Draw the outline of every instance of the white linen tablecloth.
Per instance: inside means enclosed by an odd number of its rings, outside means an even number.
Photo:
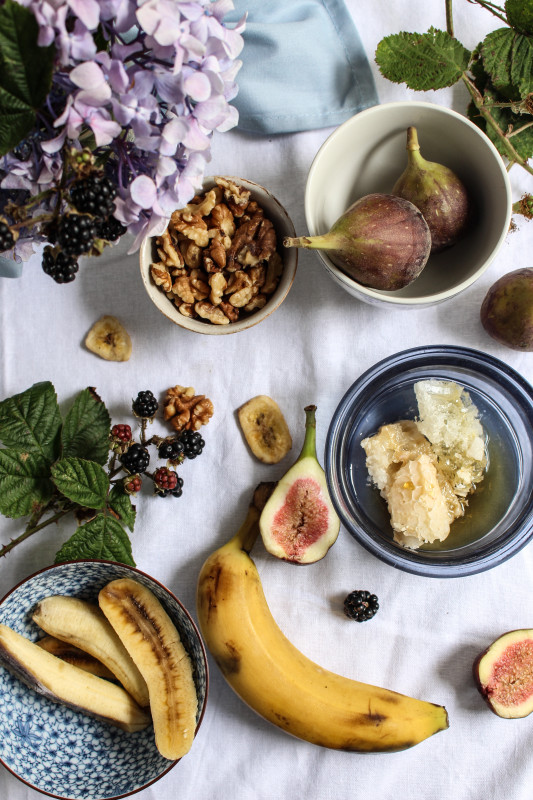
[[[180,500],[139,495],[133,545],[137,566],[168,586],[195,616],[195,581],[204,558],[238,528],[257,482],[279,478],[302,446],[305,405],[317,404],[318,448],[321,458],[329,421],[344,392],[364,370],[390,354],[416,345],[447,344],[476,348],[500,358],[532,381],[533,355],[501,347],[486,335],[479,322],[479,308],[487,289],[499,276],[514,268],[531,266],[532,222],[509,235],[497,259],[475,285],[451,302],[419,311],[381,310],[353,299],[329,279],[315,254],[301,252],[295,282],[284,304],[262,324],[236,336],[199,336],[172,326],[145,297],[135,256],[126,256],[123,244],[110,256],[84,264],[72,285],[58,286],[41,271],[38,261],[25,265],[21,279],[0,281],[0,398],[9,397],[37,381],[52,380],[64,407],[85,386],[95,386],[116,422],[131,421],[130,402],[140,389],[151,389],[157,396],[175,384],[189,385],[212,399],[216,412],[205,430],[206,452],[183,466],[184,490]],[[267,555],[259,541],[253,552],[274,618],[292,642],[314,661],[344,675],[447,706],[451,728],[409,750],[391,755],[359,755],[330,751],[293,739],[254,714],[233,694],[210,657],[210,692],[206,715],[191,752],[161,780],[139,794],[139,800],[265,800],[401,798],[476,800],[530,800],[533,781],[533,718],[506,722],[489,712],[474,686],[471,673],[472,659],[504,630],[533,626],[533,551],[530,545],[505,564],[486,573],[455,580],[427,579],[400,572],[372,557],[342,528],[338,541],[322,562],[299,570]],[[215,137],[210,173],[240,175],[267,186],[286,207],[299,234],[306,232],[303,205],[306,176],[314,155],[332,128],[297,134],[263,137],[233,131]],[[376,44],[387,33],[445,26],[444,1],[351,0],[347,3],[372,64],[381,102],[410,98],[428,100],[465,112],[468,98],[462,87],[422,95],[384,81],[373,62]],[[278,467],[263,466],[251,456],[240,433],[234,411],[251,396],[265,393],[278,400],[295,439],[292,454]],[[51,563],[58,548],[74,529],[72,520],[44,530],[15,549],[0,565],[0,597],[25,576]],[[121,318],[133,339],[132,359],[121,365],[100,360],[83,347],[83,339],[94,321],[105,312]],[[498,26],[498,20],[465,0],[455,1],[455,35],[468,47],[474,47],[487,31]],[[381,609],[372,621],[361,625],[349,622],[342,613],[343,596],[358,587],[378,594]],[[0,769],[0,796],[8,800],[35,800],[39,794]],[[0,519],[0,541],[4,543],[21,531],[21,521]],[[528,180],[516,166],[510,173],[516,200],[525,191]]]

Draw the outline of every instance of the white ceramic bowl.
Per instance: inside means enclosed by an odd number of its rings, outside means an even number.
[[[268,190],[256,183],[242,178],[230,177],[231,182],[250,190],[252,198],[263,208],[266,217],[270,219],[276,231],[278,243],[278,251],[283,261],[283,271],[276,289],[263,307],[236,321],[221,325],[187,317],[181,314],[176,306],[152,280],[149,268],[154,260],[155,237],[149,237],[142,244],[140,250],[140,267],[142,280],[148,296],[160,311],[172,322],[193,332],[214,335],[232,334],[245,330],[261,322],[280,306],[291,288],[297,268],[297,250],[283,248],[282,243],[284,236],[295,236],[293,223],[282,205]],[[215,185],[214,177],[205,178],[202,191],[210,189]]]
[[[315,251],[335,282],[356,298],[375,305],[411,308],[432,305],[456,296],[479,278],[495,257],[509,229],[512,202],[510,182],[502,159],[488,137],[467,118],[445,107],[424,102],[409,101],[384,104],[369,108],[348,120],[333,132],[318,151],[309,171],[305,195],[305,213],[309,235],[325,234],[347,208],[360,197],[375,192],[389,193],[407,164],[406,131],[409,126],[416,126],[422,155],[428,160],[444,164],[455,172],[470,192],[476,209],[476,221],[466,235],[451,248],[431,255],[421,275],[408,286],[394,292],[371,289],[356,282],[334,265],[324,252]]]

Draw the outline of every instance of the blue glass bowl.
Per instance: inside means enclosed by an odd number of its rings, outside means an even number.
[[[152,725],[140,732],[130,733],[51,701],[25,686],[6,669],[0,666],[0,762],[17,777],[32,788],[54,797],[72,800],[99,800],[123,797],[143,789],[166,774],[178,762],[165,759],[156,750]],[[198,698],[197,731],[204,714],[208,690],[208,669],[205,649],[198,631],[190,615],[174,595],[160,583],[138,570],[118,563],[96,560],[71,562],[47,568],[29,577],[9,592],[0,603],[0,622],[34,641],[45,635],[31,619],[32,608],[44,597],[54,594],[72,595],[96,602],[99,590],[108,582],[117,578],[130,577],[149,588],[160,601],[179,631],[182,641],[191,659]]]
[[[325,457],[326,473],[332,500],[343,524],[356,540],[377,557],[395,567],[415,574],[432,577],[458,577],[491,569],[517,553],[533,536],[533,388],[512,368],[492,356],[472,349],[448,346],[429,346],[410,349],[396,354],[380,362],[363,374],[348,390],[337,407],[328,430]],[[382,424],[415,418],[418,410],[413,386],[417,381],[430,378],[452,380],[465,387],[480,412],[480,418],[488,437],[489,464],[485,478],[469,501],[465,517],[454,522],[449,537],[444,541],[412,551],[394,542],[386,503],[369,480],[361,440],[377,431]]]

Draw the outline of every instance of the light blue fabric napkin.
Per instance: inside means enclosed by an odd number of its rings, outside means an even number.
[[[379,103],[372,73],[358,33],[343,0],[234,0],[235,10],[225,17],[225,22],[235,22],[247,11],[248,15],[241,58],[243,65],[237,75],[238,95],[232,102],[239,111],[239,129],[265,134],[294,132],[338,125],[361,110]]]
[[[9,259],[0,256],[0,277],[11,277],[15,278],[20,276],[22,273],[22,262],[19,263]]]

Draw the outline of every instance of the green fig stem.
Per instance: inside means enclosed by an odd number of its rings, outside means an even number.
[[[316,405],[308,405],[304,410],[306,415],[305,432],[305,436],[302,449],[297,461],[309,457],[317,459],[316,450]]]
[[[298,247],[310,249],[328,250],[329,249],[338,249],[339,243],[334,235],[334,234],[329,233],[327,234],[314,236],[290,237],[285,237],[283,241],[283,245],[288,248],[293,247]]]

